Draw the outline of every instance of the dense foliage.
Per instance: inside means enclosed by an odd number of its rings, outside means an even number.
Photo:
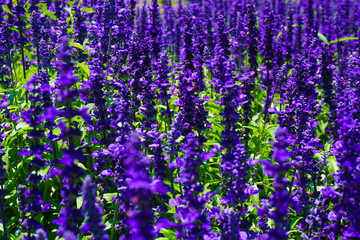
[[[271,240],[294,239],[360,239],[360,2],[348,0],[280,0],[264,1],[244,0],[143,1],[137,0],[0,0],[0,239],[92,239],[96,240],[119,239],[149,240],[200,239],[266,239]]]

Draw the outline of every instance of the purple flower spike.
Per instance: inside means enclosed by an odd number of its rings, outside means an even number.
[[[141,142],[138,136],[134,133],[129,136],[129,140],[126,144],[126,149],[128,156],[124,163],[126,170],[125,172],[128,189],[126,195],[130,200],[131,207],[127,214],[130,231],[131,239],[138,240],[152,239],[154,235],[153,223],[154,213],[152,209],[152,202],[150,199],[158,192],[164,192],[165,185],[158,181],[157,179],[155,184],[148,173],[148,167],[150,163],[149,159],[140,152]]]
[[[109,239],[109,235],[105,231],[105,224],[102,223],[102,217],[104,212],[100,204],[96,202],[96,192],[95,187],[90,176],[86,176],[84,179],[82,188],[83,196],[83,202],[82,209],[86,218],[85,222],[81,229],[85,233],[92,232],[94,240],[105,240]]]
[[[286,135],[286,129],[279,127],[276,132],[276,136],[277,142],[273,144],[274,148],[273,158],[277,164],[274,164],[268,161],[263,161],[262,163],[265,168],[265,173],[275,178],[273,184],[275,190],[273,194],[270,198],[270,204],[276,209],[269,212],[268,215],[270,218],[274,219],[275,223],[275,228],[270,229],[269,233],[263,233],[263,239],[272,240],[278,239],[281,240],[285,240],[289,238],[287,232],[289,229],[289,223],[286,218],[288,214],[288,207],[290,203],[290,198],[287,192],[286,188],[289,183],[288,179],[284,177],[286,172],[288,171],[291,165],[289,161],[288,161],[290,154],[286,149],[289,145]]]

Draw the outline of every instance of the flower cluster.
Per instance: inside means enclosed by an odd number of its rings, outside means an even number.
[[[359,239],[360,173],[360,70],[360,5],[359,1],[291,0],[176,0],[73,0],[0,0],[0,239],[6,239],[147,239]]]

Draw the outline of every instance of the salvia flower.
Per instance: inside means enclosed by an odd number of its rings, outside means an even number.
[[[130,231],[131,239],[142,240],[153,239],[154,233],[152,224],[154,216],[152,208],[152,203],[148,200],[153,197],[155,193],[159,193],[163,194],[167,192],[166,188],[160,180],[152,180],[148,173],[149,159],[144,156],[140,151],[141,143],[137,135],[134,132],[130,137],[129,141],[126,144],[126,149],[128,156],[123,165],[126,167],[125,176],[126,174],[127,189],[126,196],[129,198],[131,206],[127,214]]]
[[[103,209],[100,205],[96,200],[96,192],[95,187],[90,176],[86,176],[84,179],[82,188],[83,196],[83,200],[82,209],[84,213],[86,219],[84,224],[81,228],[81,230],[86,233],[90,231],[93,235],[93,239],[96,240],[104,239],[105,240],[109,239],[109,235],[105,231],[105,224],[102,223],[102,217],[104,213]]]
[[[288,237],[287,231],[289,230],[289,222],[287,221],[288,211],[288,207],[290,203],[290,199],[286,188],[289,183],[288,179],[284,177],[290,166],[289,160],[291,153],[286,149],[289,145],[286,135],[286,129],[278,128],[276,132],[276,137],[277,141],[274,145],[274,151],[272,156],[277,164],[274,164],[268,161],[262,161],[265,168],[265,173],[274,178],[273,186],[275,190],[273,194],[270,199],[270,204],[276,209],[269,212],[268,214],[270,218],[274,219],[275,223],[275,227],[268,232],[270,233],[264,233],[263,236],[264,239],[269,239],[273,240],[278,239],[287,239]]]
[[[181,167],[178,178],[174,181],[181,183],[183,186],[183,194],[179,197],[175,198],[170,201],[170,205],[177,206],[177,213],[173,216],[179,221],[180,226],[177,230],[176,234],[178,238],[193,239],[200,239],[206,237],[210,232],[208,221],[204,207],[204,204],[208,201],[209,195],[203,197],[201,194],[203,190],[203,186],[199,181],[199,175],[198,171],[202,162],[213,156],[213,152],[208,153],[204,152],[200,155],[197,148],[199,144],[194,133],[190,132],[186,137],[186,142],[182,144],[181,149],[184,153],[184,157],[178,160],[178,161],[174,166]]]

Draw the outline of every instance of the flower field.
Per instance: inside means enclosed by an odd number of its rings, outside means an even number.
[[[360,2],[356,0],[175,0],[0,0],[0,240],[82,239],[105,240],[213,240],[360,239]]]

